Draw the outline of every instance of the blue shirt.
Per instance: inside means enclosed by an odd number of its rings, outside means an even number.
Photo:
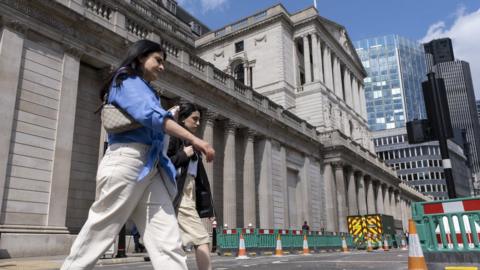
[[[176,170],[169,158],[163,152],[165,135],[163,123],[166,117],[173,118],[172,114],[161,107],[160,101],[154,89],[146,82],[141,78],[137,76],[128,76],[121,84],[117,85],[112,84],[108,98],[108,103],[113,104],[122,109],[138,122],[143,125],[143,127],[120,133],[112,134],[108,134],[108,144],[123,143],[132,143],[132,142],[145,144],[151,146],[149,151],[147,160],[145,165],[137,177],[137,181],[141,181],[154,167],[156,162],[165,170],[173,183],[175,183]]]

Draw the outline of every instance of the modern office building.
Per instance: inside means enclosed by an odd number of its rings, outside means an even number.
[[[478,114],[475,102],[475,96],[469,63],[461,60],[454,60],[454,54],[450,39],[446,38],[443,39],[433,40],[428,43],[424,44],[427,60],[427,70],[434,72],[438,78],[443,78],[445,82],[446,92],[452,127],[455,129],[466,130],[466,137],[469,147],[472,170],[474,177],[476,193],[480,193],[480,125],[478,119]]]
[[[444,62],[455,61],[453,50],[452,40],[448,38],[443,38],[424,44],[424,49],[426,54],[433,57],[426,59],[431,60],[427,64],[429,67],[436,64]]]
[[[354,42],[355,47],[364,67],[367,71],[368,75],[364,80],[367,111],[367,118],[370,129],[374,131],[395,128],[404,127],[406,122],[415,119],[424,119],[426,116],[421,84],[425,77],[426,71],[424,53],[420,44],[397,35],[388,35],[378,37],[365,39]]]
[[[409,144],[407,138],[407,132],[405,128],[396,128],[387,130],[377,131],[373,133],[374,139],[373,139],[377,154],[388,165],[396,171],[399,178],[412,187],[426,195],[431,196],[436,200],[443,199],[448,199],[448,194],[438,140],[419,144]],[[450,140],[448,142],[449,155],[452,162],[452,172],[455,183],[456,192],[458,197],[463,197],[470,196],[472,192],[471,172],[467,163],[467,159],[462,148],[462,138],[458,138],[458,141]]]

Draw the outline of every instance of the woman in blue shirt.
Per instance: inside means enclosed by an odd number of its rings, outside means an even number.
[[[101,98],[108,92],[108,102],[117,106],[127,113],[143,127],[116,134],[108,134],[108,148],[97,170],[97,190],[98,198],[91,206],[87,220],[72,246],[71,250],[61,269],[92,269],[98,259],[110,246],[126,220],[131,216],[144,240],[144,244],[150,256],[154,269],[187,269],[185,256],[182,250],[179,232],[172,201],[176,194],[175,169],[169,158],[163,153],[165,133],[190,142],[193,147],[204,154],[208,162],[214,158],[214,150],[208,143],[196,137],[175,122],[172,113],[163,109],[155,90],[151,87],[150,82],[159,78],[165,67],[166,54],[159,44],[146,40],[141,40],[132,44],[120,66],[111,76],[101,91]]]

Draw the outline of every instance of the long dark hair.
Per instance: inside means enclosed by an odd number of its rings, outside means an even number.
[[[184,125],[183,121],[189,117],[193,112],[198,111],[201,115],[201,111],[200,110],[195,104],[187,102],[183,102],[178,106],[180,106],[178,114],[178,122],[183,128],[184,126]]]
[[[158,43],[148,40],[139,40],[132,44],[129,48],[125,57],[121,62],[119,66],[110,74],[106,82],[103,86],[100,91],[100,99],[103,100],[106,94],[109,90],[112,84],[112,81],[115,76],[117,77],[115,84],[118,85],[125,79],[129,76],[143,76],[143,71],[140,64],[140,59],[147,56],[152,53],[157,52],[162,53],[165,61],[167,56],[164,49]]]

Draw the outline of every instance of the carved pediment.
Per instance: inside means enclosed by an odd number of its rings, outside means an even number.
[[[348,36],[346,29],[342,26],[326,19],[325,18],[321,18],[324,26],[328,31],[342,47],[350,56],[355,59],[356,58],[356,54],[355,50],[351,45],[351,41],[349,37]]]

